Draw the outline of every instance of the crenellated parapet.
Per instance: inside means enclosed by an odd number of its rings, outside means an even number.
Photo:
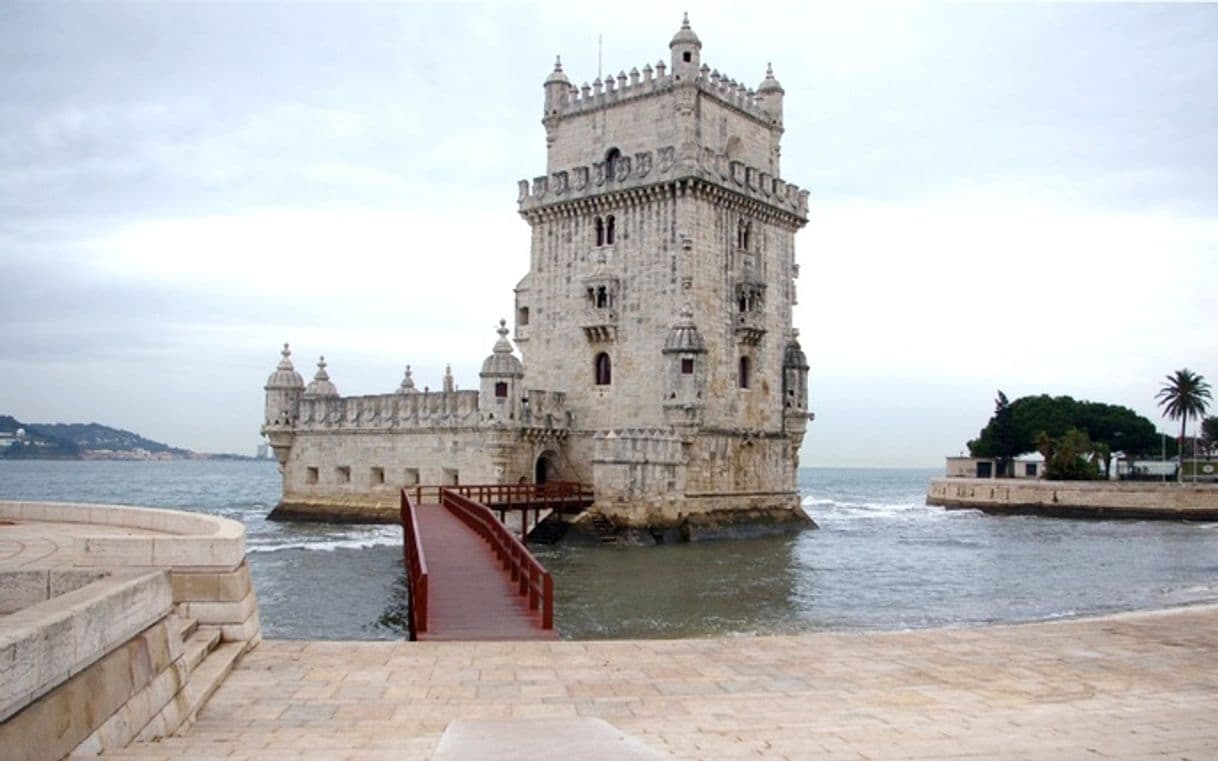
[[[578,166],[518,182],[518,201],[520,213],[527,217],[532,213],[555,205],[588,199],[599,199],[615,191],[635,191],[684,178],[699,178],[768,206],[775,207],[805,221],[808,213],[808,192],[769,173],[706,148],[698,157],[697,164],[691,169],[677,166],[675,147],[671,145],[619,157],[613,162],[595,162],[590,165]]]
[[[547,98],[546,118],[556,120],[577,116],[669,92],[679,87],[690,87],[728,107],[769,126],[781,125],[782,112],[781,89],[766,85],[774,82],[771,71],[758,91],[704,64],[697,72],[697,77],[682,80],[678,74],[668,73],[665,61],[659,60],[654,68],[649,64],[613,75],[587,82],[577,87],[569,84],[565,78],[547,80],[547,87],[556,84],[555,92]],[[555,74],[562,74],[560,61],[556,66]]]
[[[402,394],[394,393],[362,396],[305,398],[301,400],[297,431],[342,431],[424,429],[475,426],[479,423],[478,406],[479,392],[475,390],[457,390],[453,391],[428,391]]]

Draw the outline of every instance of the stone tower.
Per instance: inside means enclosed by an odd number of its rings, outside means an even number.
[[[794,235],[807,222],[807,193],[779,178],[784,91],[769,68],[755,91],[702,63],[702,44],[686,18],[669,44],[670,58],[574,87],[558,62],[544,83],[544,124],[547,144],[547,173],[520,184],[519,209],[532,230],[529,273],[517,284],[515,340],[523,356],[526,388],[564,392],[570,420],[563,476],[593,483],[599,509],[625,524],[652,525],[762,512],[799,516],[796,474],[799,447],[807,425],[807,365],[791,324],[797,275]]]

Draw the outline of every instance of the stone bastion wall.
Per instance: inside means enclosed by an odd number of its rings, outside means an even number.
[[[245,528],[236,521],[200,513],[106,505],[0,501],[0,521],[19,550],[0,564],[0,757],[19,761],[100,755],[107,751],[170,735],[187,726],[236,661],[262,639],[255,596],[245,556]]]
[[[995,514],[1028,514],[1067,517],[1218,521],[1218,484],[1135,482],[1104,482],[953,478],[937,478],[930,483],[926,504],[956,509],[978,509]]]

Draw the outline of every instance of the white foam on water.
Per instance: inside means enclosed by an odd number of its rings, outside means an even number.
[[[313,538],[295,537],[247,537],[247,553],[266,553],[292,549],[312,551],[332,551],[340,549],[360,549],[384,546],[401,546],[402,542],[401,528],[394,526],[385,526],[381,528],[345,534],[335,534]]]

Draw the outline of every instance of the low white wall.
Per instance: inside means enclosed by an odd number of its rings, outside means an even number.
[[[182,511],[98,504],[0,501],[0,519],[46,522],[60,522],[116,526],[157,532],[171,536],[98,536],[77,538],[73,546],[73,564],[82,567],[220,566],[234,568],[245,559],[245,529],[239,522],[217,516]]]
[[[6,720],[24,707],[166,616],[172,609],[172,590],[168,574],[164,570],[113,574],[80,588],[24,608],[6,616],[0,629],[0,721]]]
[[[955,508],[973,508],[993,512],[1023,513],[1068,516],[1156,519],[1218,520],[1218,485],[1194,484],[1094,481],[1059,481],[961,478],[940,478],[932,481],[928,489],[927,504]]]

